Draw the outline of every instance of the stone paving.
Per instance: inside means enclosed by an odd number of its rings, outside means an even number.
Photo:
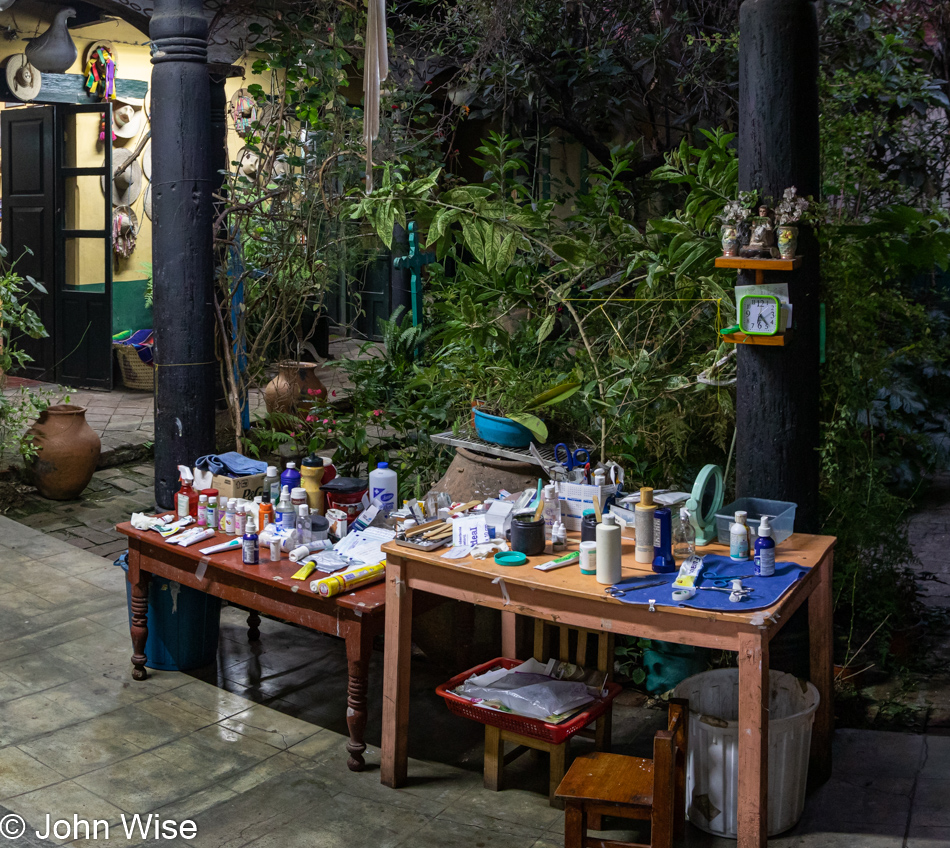
[[[132,682],[125,587],[122,572],[102,558],[0,516],[0,822],[11,814],[23,817],[29,829],[15,846],[152,846],[227,848],[333,848],[344,845],[416,848],[449,845],[476,848],[557,848],[562,845],[563,814],[546,803],[544,759],[522,758],[506,772],[509,789],[495,794],[481,787],[481,728],[447,713],[432,688],[450,672],[414,658],[409,784],[399,791],[382,787],[378,778],[381,657],[377,651],[371,665],[368,771],[356,775],[345,766],[345,658],[341,641],[265,619],[260,646],[248,645],[243,611],[225,607],[216,664],[198,675],[153,670],[147,681]],[[809,797],[802,821],[789,833],[768,842],[778,848],[942,848],[950,847],[950,738],[867,731],[838,731],[835,742],[835,772],[830,782]],[[660,713],[619,705],[615,725],[615,748],[622,753],[646,753]],[[125,837],[121,816],[150,814],[197,823],[197,838],[162,840]],[[62,838],[41,839],[48,814],[55,819],[102,819],[110,824],[109,840],[71,831]],[[724,848],[736,842],[711,837],[690,826],[685,845]],[[644,833],[611,831],[611,838],[642,838]],[[585,750],[580,739],[571,750]]]

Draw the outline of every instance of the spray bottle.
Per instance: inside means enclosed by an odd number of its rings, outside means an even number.
[[[545,486],[543,490],[543,510],[542,514],[545,522],[545,533],[547,537],[553,541],[554,536],[553,531],[555,524],[559,524],[561,520],[561,506],[555,484],[552,483]]]
[[[283,485],[279,502],[276,508],[276,523],[278,528],[285,529],[290,529],[295,527],[295,514],[290,494],[289,486]]]
[[[775,542],[772,536],[772,530],[768,517],[763,515],[758,530],[758,536],[755,541],[754,572],[756,576],[765,577],[775,576]]]
[[[176,494],[176,511],[179,519],[190,516],[197,518],[197,514],[199,495],[193,488],[194,478],[192,472],[187,466],[179,465],[181,487]]]
[[[247,516],[245,532],[243,536],[242,545],[242,560],[245,565],[255,565],[259,564],[259,537],[257,533],[257,526],[254,517],[253,512],[249,512]]]

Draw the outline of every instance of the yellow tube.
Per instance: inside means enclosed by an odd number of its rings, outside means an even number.
[[[362,567],[345,572],[341,574],[333,575],[313,581],[310,585],[310,590],[324,597],[331,597],[346,591],[383,579],[385,575],[385,561],[375,565]]]

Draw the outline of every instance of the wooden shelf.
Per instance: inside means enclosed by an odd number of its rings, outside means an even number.
[[[793,330],[788,330],[783,334],[771,336],[753,335],[737,332],[721,336],[721,339],[729,343],[740,344],[748,344],[768,346],[785,346],[787,340],[790,341],[793,337]]]
[[[743,270],[770,271],[791,271],[800,267],[802,263],[802,256],[797,256],[790,260],[786,259],[753,259],[749,258],[720,256],[715,259],[715,267],[722,268],[730,268]]]

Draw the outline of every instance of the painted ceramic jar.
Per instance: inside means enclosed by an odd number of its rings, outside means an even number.
[[[777,228],[777,242],[779,251],[782,259],[793,259],[796,254],[799,236],[799,230],[797,226],[789,225],[779,225]]]
[[[730,257],[734,257],[738,255],[739,243],[737,228],[733,225],[723,224],[720,233],[723,256]]]
[[[48,407],[28,431],[38,452],[29,462],[35,485],[42,496],[55,500],[70,500],[78,497],[89,483],[99,460],[101,444],[100,438],[85,420],[85,407],[69,404],[59,404]]]
[[[316,375],[318,364],[311,362],[282,361],[278,365],[278,373],[268,384],[264,391],[265,404],[268,413],[278,412],[298,415],[301,411],[301,406],[316,397],[326,399],[326,387]],[[310,394],[311,391],[320,391],[321,395],[315,396]]]

